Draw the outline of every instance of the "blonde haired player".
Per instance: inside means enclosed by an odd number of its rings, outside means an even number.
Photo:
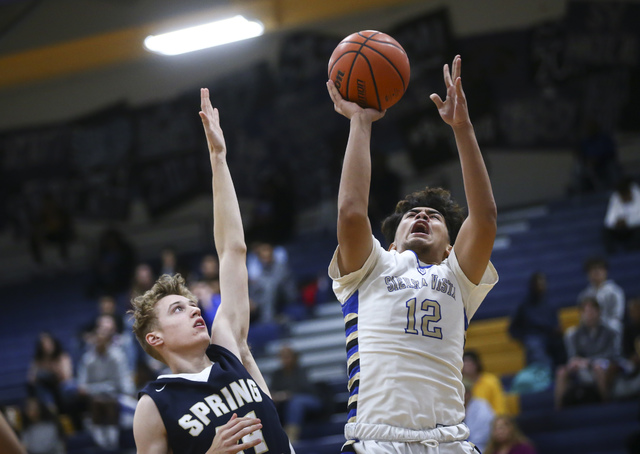
[[[350,131],[345,153],[338,198],[338,246],[329,268],[335,294],[341,303],[346,326],[349,384],[349,415],[345,430],[346,443],[342,452],[377,454],[473,453],[475,448],[466,440],[470,432],[464,423],[464,389],[461,379],[462,356],[468,322],[498,278],[490,259],[496,232],[497,212],[488,175],[469,117],[461,82],[461,57],[456,55],[450,72],[448,64],[443,67],[447,95],[444,102],[437,94],[430,95],[443,120],[453,129],[461,163],[469,214],[462,224],[461,212],[446,190],[430,188],[411,194],[398,203],[395,211],[383,224],[383,231],[391,245],[386,251],[373,236],[367,212],[371,172],[370,137],[373,122],[383,117],[385,112],[362,108],[342,98],[332,82],[328,82],[328,90],[337,112],[350,119]]]
[[[242,452],[246,454],[290,454],[294,452],[282,427],[265,382],[248,347],[249,311],[248,281],[246,263],[246,247],[238,202],[226,160],[226,148],[217,110],[212,107],[207,89],[202,89],[200,113],[207,139],[212,170],[214,225],[214,238],[220,259],[220,281],[221,303],[214,320],[210,337],[194,296],[188,290],[181,276],[162,275],[149,291],[133,300],[134,332],[146,352],[168,365],[173,373],[161,376],[143,389],[134,415],[134,435],[138,453],[159,454],[175,453],[212,454],[228,454]]]

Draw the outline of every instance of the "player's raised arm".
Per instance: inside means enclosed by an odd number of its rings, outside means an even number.
[[[220,263],[220,284],[221,302],[212,327],[211,341],[228,349],[239,358],[257,383],[265,393],[269,392],[266,384],[249,349],[247,342],[250,309],[246,260],[247,251],[239,206],[234,186],[226,159],[227,150],[220,123],[218,110],[213,108],[210,101],[208,89],[201,89],[201,110],[200,114],[207,139],[212,170],[213,209],[214,225],[213,232]]]
[[[226,159],[227,151],[223,133],[220,123],[218,110],[213,108],[210,101],[208,89],[201,89],[201,117],[207,140],[212,171],[213,211],[213,235],[220,262],[220,280],[221,304],[216,316],[212,330],[212,342],[224,346],[240,358],[240,344],[246,340],[249,323],[248,279],[246,265],[246,246],[238,201]]]
[[[465,275],[474,283],[479,283],[489,262],[497,229],[497,210],[488,173],[469,116],[465,94],[462,89],[461,72],[461,59],[458,54],[453,60],[451,72],[448,65],[444,65],[443,71],[447,94],[444,102],[435,92],[430,98],[436,105],[443,120],[452,127],[454,133],[460,159],[469,215],[462,225],[455,243],[456,256]]]
[[[357,104],[343,99],[333,82],[329,80],[327,87],[335,109],[339,113],[350,119],[350,128],[349,137],[345,153],[338,196],[338,222],[337,231],[339,247],[338,262],[341,274],[347,274],[361,268],[370,254],[372,246],[372,231],[368,215],[368,208],[371,174],[370,142],[372,123],[383,117],[386,111],[381,112],[370,108],[362,108]]]

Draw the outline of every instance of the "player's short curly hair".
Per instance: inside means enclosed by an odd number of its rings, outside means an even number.
[[[413,192],[397,203],[395,211],[382,222],[382,232],[388,245],[394,242],[397,228],[405,213],[416,207],[429,207],[435,209],[443,215],[449,236],[449,243],[453,245],[463,221],[465,217],[464,209],[453,200],[449,191],[442,188],[430,188],[428,187],[420,191]]]
[[[169,295],[179,295],[197,303],[197,299],[189,290],[186,285],[185,279],[179,274],[172,276],[167,274],[163,274],[150,289],[143,294],[132,299],[132,308],[129,312],[134,317],[133,332],[144,351],[154,358],[164,362],[163,358],[158,353],[155,348],[148,344],[145,338],[148,333],[157,328],[157,315],[155,311],[156,303],[161,299]]]

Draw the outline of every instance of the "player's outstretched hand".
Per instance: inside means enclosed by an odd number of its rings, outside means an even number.
[[[363,114],[371,123],[385,116],[386,110],[380,111],[370,108],[363,108],[356,103],[344,99],[332,80],[327,81],[327,88],[330,96],[334,104],[335,111],[350,119],[357,114]]]
[[[434,93],[430,95],[430,99],[434,102],[438,109],[441,118],[448,124],[453,127],[469,123],[470,122],[467,105],[466,98],[462,88],[461,75],[461,56],[457,54],[453,61],[451,73],[447,64],[443,66],[444,80],[447,91],[445,101],[443,101],[438,94]]]
[[[226,147],[223,132],[220,126],[219,115],[218,109],[214,108],[211,103],[209,95],[209,90],[206,88],[201,88],[201,110],[199,114],[201,118],[206,136],[209,150],[211,154],[226,153]]]
[[[238,443],[244,437],[257,430],[262,429],[262,425],[260,419],[247,417],[238,418],[235,412],[229,421],[218,429],[214,438],[211,446],[206,454],[234,454],[256,446],[263,440],[257,437],[246,442]]]

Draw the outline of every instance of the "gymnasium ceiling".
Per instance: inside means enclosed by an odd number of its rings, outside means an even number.
[[[249,62],[264,59],[275,62],[282,38],[290,31],[307,30],[343,36],[362,29],[384,30],[432,9],[448,7],[457,33],[476,33],[488,29],[512,28],[560,14],[567,0],[483,0],[480,8],[479,0],[0,0],[0,131],[40,125],[79,117],[119,102],[137,105],[170,98],[208,83],[216,76],[245,67]],[[142,43],[145,36],[238,14],[261,20],[265,25],[265,35],[256,39],[174,57],[155,56],[144,49]]]
[[[32,0],[0,0],[0,90],[19,85],[25,85],[43,80],[75,74],[153,57],[142,46],[142,41],[148,34],[171,30],[187,24],[195,24],[237,12],[260,19],[264,23],[268,33],[301,27],[321,21],[374,9],[411,3],[407,0],[233,0],[202,1],[198,0],[178,1],[156,0],[85,0],[81,2],[65,0],[46,1]]]

